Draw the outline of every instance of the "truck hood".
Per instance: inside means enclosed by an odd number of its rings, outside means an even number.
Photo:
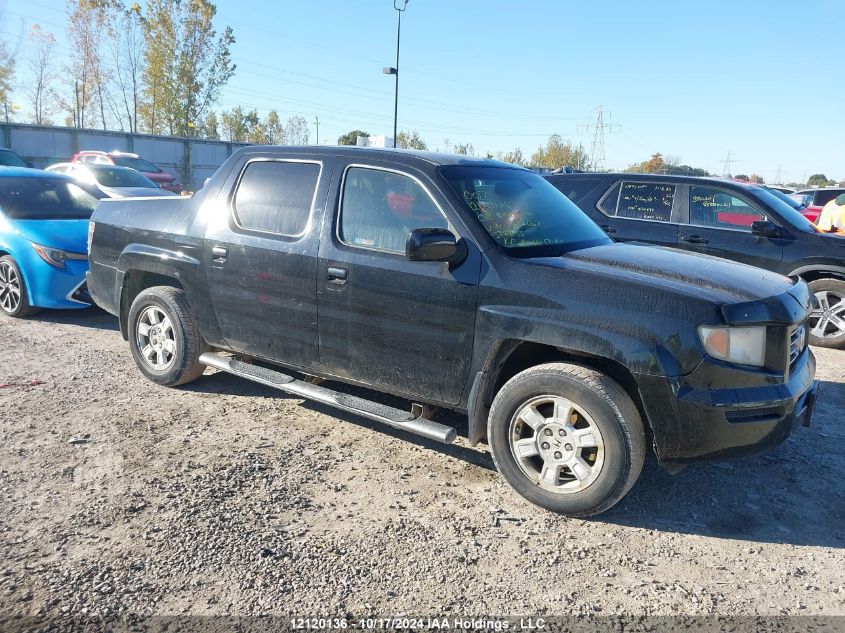
[[[13,220],[11,223],[14,229],[25,239],[40,245],[75,253],[87,253],[87,239],[89,220],[85,219],[44,220]]]
[[[800,320],[812,301],[806,284],[766,270],[706,255],[686,252],[669,248],[616,243],[578,250],[557,258],[539,258],[533,261],[539,264],[564,268],[585,267],[600,270],[604,274],[625,282],[629,286],[638,284],[660,287],[672,292],[695,297],[719,305],[727,323],[777,322],[790,323]]]

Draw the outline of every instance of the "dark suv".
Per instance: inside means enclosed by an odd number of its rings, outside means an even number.
[[[822,233],[798,211],[783,200],[780,195],[763,187],[738,182],[710,178],[616,173],[551,174],[546,178],[573,201],[617,241],[651,243],[730,259],[791,276],[799,276],[808,282],[820,303],[810,317],[810,340],[813,345],[845,349],[845,236]]]

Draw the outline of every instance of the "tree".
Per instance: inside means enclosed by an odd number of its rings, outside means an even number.
[[[217,7],[208,0],[148,0],[147,15],[143,23],[146,46],[144,61],[143,80],[145,103],[139,111],[149,132],[185,136],[194,135],[196,128],[188,124],[203,120],[218,100],[222,89],[235,73],[236,66],[231,60],[230,48],[235,41],[232,29],[227,26],[218,38],[213,22]]]
[[[807,187],[819,186],[823,187],[828,185],[831,181],[823,174],[814,174],[809,177],[807,181]]]
[[[229,111],[221,113],[221,120],[224,137],[231,142],[247,142],[253,133],[254,124],[259,119],[256,111],[245,112],[239,105]]]
[[[397,134],[397,146],[408,149],[424,150],[428,149],[427,145],[423,139],[419,136],[418,132],[415,130],[411,132],[401,131]]]
[[[107,129],[105,110],[109,98],[108,93],[109,72],[104,65],[102,48],[103,36],[109,29],[109,20],[116,0],[68,0],[68,34],[74,53],[68,68],[73,98],[69,105],[78,127],[87,127],[95,121],[87,114],[92,107],[99,112],[102,128]]]
[[[665,160],[660,152],[654,154],[648,160],[630,165],[625,171],[629,173],[640,173],[663,174],[682,175],[700,177],[710,176],[709,172],[703,169],[691,167],[684,164],[680,164],[680,157],[670,155],[669,160]]]
[[[108,36],[113,62],[113,74],[114,90],[122,104],[115,103],[115,114],[122,127],[125,114],[126,128],[131,132],[137,133],[139,129],[139,111],[142,101],[142,79],[145,61],[146,45],[144,37],[144,17],[137,1],[127,8],[122,4],[116,2],[110,6],[113,15],[109,22]]]
[[[757,184],[764,184],[765,182],[763,177],[755,173],[752,173],[749,177],[749,182]]]
[[[498,160],[520,166],[526,166],[527,164],[520,148],[517,148],[513,150],[505,153],[499,152],[497,156]]]
[[[205,119],[200,126],[198,132],[201,137],[210,140],[219,140],[220,138],[218,127],[218,121],[217,116],[213,111],[208,113]]]
[[[304,117],[300,116],[294,116],[287,119],[284,130],[284,138],[286,143],[292,145],[307,145],[309,141],[309,135],[310,133],[308,123]]]
[[[455,144],[452,149],[453,153],[461,155],[474,155],[475,149],[472,143],[462,143],[458,144]]]
[[[370,134],[361,130],[356,129],[338,137],[337,145],[357,145],[357,139],[359,136],[368,138]]]
[[[56,41],[53,34],[42,29],[40,25],[34,24],[31,28],[28,38],[31,48],[31,56],[29,60],[29,65],[31,76],[27,93],[33,108],[33,122],[37,125],[49,125],[53,122],[49,118],[54,111],[54,105],[55,101],[52,86],[54,81],[53,60]]]
[[[269,144],[278,145],[285,144],[286,140],[285,128],[276,110],[272,110],[267,114],[265,126]]]
[[[11,106],[9,102],[12,90],[12,81],[14,76],[15,64],[15,54],[10,48],[5,37],[0,38],[0,105],[3,109],[5,118],[8,120],[9,110]],[[2,5],[0,5],[0,27],[3,21]]]
[[[578,169],[586,169],[588,162],[586,155],[582,147],[574,147],[570,141],[564,141],[560,135],[553,134],[545,145],[538,148],[531,157],[530,161],[531,165],[553,169],[558,169],[567,166],[572,166]]]

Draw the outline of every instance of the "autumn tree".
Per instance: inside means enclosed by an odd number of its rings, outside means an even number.
[[[208,113],[204,120],[200,125],[198,132],[199,136],[202,138],[210,140],[220,140],[220,135],[218,129],[218,119],[216,113],[212,111]]]
[[[236,65],[232,62],[230,48],[235,41],[232,29],[227,26],[219,37],[214,27],[216,6],[208,0],[149,0],[144,24],[145,51],[143,77],[145,101],[139,113],[149,132],[185,136],[195,135],[197,127],[188,124],[202,121],[218,100],[222,89],[235,73]]]
[[[54,113],[55,104],[53,85],[55,79],[53,70],[54,52],[56,44],[55,36],[51,33],[43,30],[40,25],[35,24],[31,27],[28,37],[30,49],[29,67],[31,75],[28,85],[27,94],[32,106],[33,114],[33,122],[37,125],[51,125],[50,115]]]
[[[456,154],[465,155],[474,155],[475,149],[472,143],[458,143],[452,146],[452,152]]]
[[[405,149],[426,150],[428,149],[427,145],[423,139],[420,136],[416,130],[411,132],[401,131],[397,134],[397,146]]]
[[[700,168],[695,168],[684,164],[680,164],[680,158],[674,155],[669,157],[669,160],[665,159],[661,153],[657,152],[652,155],[648,160],[630,165],[625,171],[629,173],[668,174],[701,177],[710,176],[709,172]]]
[[[15,55],[13,49],[12,51],[6,37],[0,39],[0,104],[4,111],[4,115],[8,120],[8,114],[10,106],[9,102],[12,90],[12,82],[14,74],[15,64]],[[0,4],[0,26],[2,26],[3,19],[2,6]]]
[[[253,110],[246,113],[241,106],[237,106],[229,111],[225,111],[221,113],[221,125],[223,133],[223,137],[230,142],[247,142],[253,130],[253,126],[258,120],[257,112]]]
[[[102,128],[107,130],[106,110],[108,99],[109,70],[104,63],[103,45],[104,35],[108,32],[111,13],[115,0],[68,0],[68,22],[67,33],[74,52],[67,67],[70,89],[73,96],[72,100],[63,104],[72,112],[77,127],[91,127],[98,113]],[[92,108],[96,114],[91,115]]]
[[[268,144],[279,145],[284,144],[286,141],[285,127],[281,120],[280,116],[276,110],[271,110],[267,115],[264,126],[266,131]]]
[[[528,166],[520,148],[517,148],[508,152],[500,152],[496,155],[498,160],[520,166]]]
[[[286,144],[295,145],[307,145],[309,141],[310,132],[308,124],[304,117],[297,115],[287,119],[284,129],[284,138]]]
[[[116,117],[123,129],[126,122],[125,129],[135,133],[139,132],[139,111],[143,97],[142,77],[145,63],[146,43],[144,36],[144,17],[137,1],[128,7],[116,1],[108,6],[111,13],[107,35],[112,59],[112,78],[114,89],[110,92],[113,102]]]
[[[539,167],[546,167],[550,169],[558,169],[567,166],[571,166],[581,169],[585,169],[589,163],[582,147],[574,147],[570,141],[564,141],[560,135],[553,134],[545,145],[538,148],[531,156],[530,164]]]
[[[358,136],[367,138],[371,135],[369,133],[361,130],[356,129],[340,136],[337,141],[337,145],[356,145]]]

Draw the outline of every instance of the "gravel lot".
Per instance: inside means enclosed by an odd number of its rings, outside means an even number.
[[[822,391],[812,428],[801,430],[771,454],[732,462],[691,467],[672,477],[649,460],[638,484],[621,504],[596,520],[570,520],[543,511],[517,498],[496,474],[485,448],[472,449],[463,441],[447,448],[212,371],[181,391],[156,387],[139,374],[111,316],[97,310],[45,313],[25,321],[0,320],[0,610],[1,616],[36,615],[58,621],[72,614],[281,614],[302,616],[540,614],[766,614],[845,615],[845,366],[845,353],[816,349]]]

